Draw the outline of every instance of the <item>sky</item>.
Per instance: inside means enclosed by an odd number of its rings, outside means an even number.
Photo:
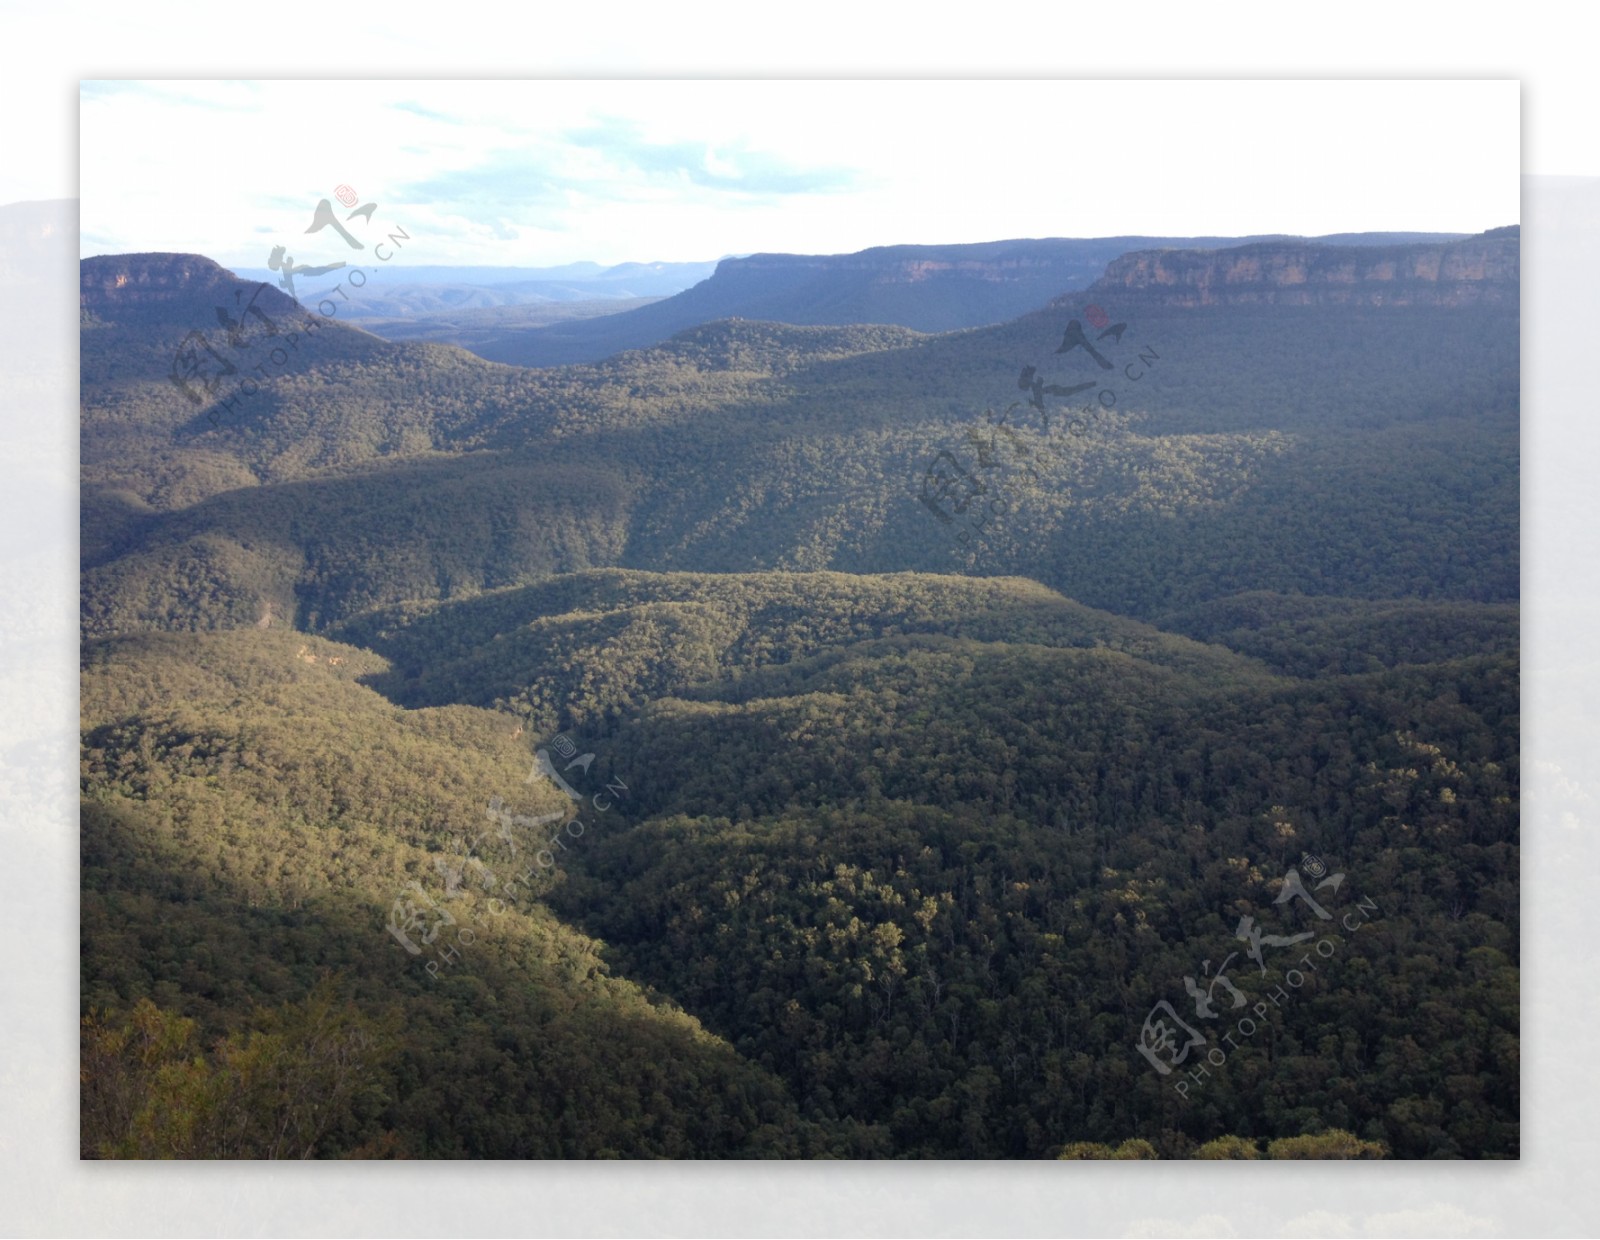
[[[1519,221],[1520,87],[1516,81],[828,81],[824,80],[240,81],[92,79],[81,83],[79,163],[82,255],[162,250],[203,254],[229,266],[263,267],[278,244],[300,265],[343,257],[347,246],[329,227],[307,236],[319,200],[338,206],[340,186],[371,214],[339,221],[357,239],[403,228],[415,263],[539,267],[578,261],[704,261],[748,252],[845,253],[876,245],[1073,236],[1302,234],[1378,230],[1473,232]]]

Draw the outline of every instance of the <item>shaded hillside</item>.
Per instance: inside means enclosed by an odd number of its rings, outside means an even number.
[[[551,904],[610,943],[620,969],[678,997],[752,1060],[781,1075],[811,1120],[869,1122],[884,1154],[1036,1157],[1073,1138],[1115,1142],[1137,1132],[1170,1158],[1227,1132],[1268,1140],[1293,1136],[1311,1113],[1406,1157],[1515,1154],[1517,673],[1514,656],[1460,658],[1446,635],[1400,672],[1293,682],[1255,673],[1246,663],[1066,603],[1026,582],[824,575],[659,579],[607,572],[379,621],[369,639],[403,659],[384,691],[440,699],[451,690],[525,711],[538,746],[560,725],[630,797],[627,819],[565,855]],[[1323,896],[1346,918],[1337,953],[1294,1003],[1270,1012],[1270,1035],[1237,1051],[1204,1091],[1185,1101],[1132,1048],[1139,1019],[1200,967],[1238,951],[1230,976],[1253,1002],[1281,983],[1282,953],[1268,953],[1259,974],[1232,938],[1242,912],[1270,909],[1288,868],[1309,855],[1330,860],[1348,888]],[[1372,904],[1367,938],[1348,920],[1361,898]],[[1418,1019],[1417,996],[1441,1005]]]
[[[338,639],[381,652],[393,662],[393,670],[369,682],[390,698],[411,706],[463,701],[513,711],[544,732],[601,724],[656,697],[675,696],[811,658],[831,649],[853,649],[860,643],[922,635],[1063,648],[1108,648],[1218,684],[1264,684],[1272,679],[1252,660],[1076,604],[1026,579],[977,579],[904,573],[879,577],[834,573],[660,574],[608,570],[571,575],[458,603],[411,605],[376,612],[339,628]]]
[[[120,1015],[144,998],[220,1037],[268,1027],[261,1000],[314,1006],[323,970],[381,1049],[317,1152],[461,1157],[819,1154],[895,1157],[1042,1157],[1082,1142],[1146,1141],[1162,1157],[1186,1157],[1226,1135],[1261,1143],[1339,1128],[1399,1157],[1517,1156],[1517,684],[1514,658],[1455,658],[1446,641],[1403,670],[1301,681],[1269,675],[1235,655],[1078,607],[1031,582],[843,575],[671,576],[606,572],[371,618],[350,635],[396,656],[290,633],[162,634],[85,647],[85,1003]],[[1336,952],[1187,1100],[1136,1051],[1141,1020],[1210,962],[1261,1003],[1295,962],[1269,947],[1259,974],[1232,936],[1242,913],[1316,931],[1313,912],[1273,903],[1308,854],[1345,876],[1318,896],[1343,919]],[[481,933],[435,978],[384,931],[396,888],[410,882]],[[559,753],[586,829],[543,853],[528,823],[567,804],[552,783],[528,774],[534,749]],[[505,881],[534,855],[552,858],[514,898]],[[140,1099],[157,1085],[112,1061],[113,1078]],[[436,704],[402,711],[366,686]],[[527,722],[452,700],[509,705]],[[1208,1038],[1229,1026],[1194,1018]]]
[[[1477,655],[1512,655],[1520,645],[1520,613],[1517,605],[1405,600],[1384,601],[1283,595],[1249,592],[1201,604],[1161,618],[1162,627],[1251,655],[1275,669],[1296,676],[1348,674]]]
[[[892,1133],[891,1149],[920,1156],[1029,1157],[1054,1149],[1058,1133],[1110,1143],[1138,1133],[1168,1155],[1225,1132],[1276,1139],[1313,1118],[1385,1144],[1399,1157],[1515,1156],[1517,1149],[1515,664],[1480,661],[1225,697],[1117,653],[900,639],[766,673],[758,686],[711,700],[657,702],[634,722],[592,741],[651,817],[576,857],[553,903],[614,946],[620,968],[674,994],[753,1061],[773,1068],[812,1115],[874,1120]],[[1220,1042],[1237,1015],[1190,1021],[1218,1052],[1201,1087],[1185,1100],[1135,1050],[1139,1027],[1163,1000],[1192,1018],[1184,982],[1220,972],[1267,1013],[1231,1050]],[[1316,938],[1317,916],[1273,907],[1307,856],[1343,874],[1339,894],[1322,893],[1344,928],[1312,977],[1272,952],[1258,971],[1235,934],[1246,913]]]
[[[518,1158],[769,1156],[851,1151],[844,1124],[810,1136],[780,1086],[671,1003],[613,974],[598,945],[552,915],[534,890],[498,888],[492,913],[480,879],[492,869],[507,880],[527,868],[532,852],[492,836],[466,857],[459,840],[483,831],[485,804],[498,793],[527,806],[526,754],[501,714],[461,707],[403,713],[357,682],[383,663],[368,652],[289,634],[251,632],[203,637],[167,636],[88,647],[83,680],[82,991],[86,1011],[84,1149],[85,1157],[267,1156],[263,1119],[281,1115],[275,1094],[286,1074],[302,1088],[327,1076],[327,1048],[269,1044],[281,1003],[316,1005],[319,990],[339,1000],[364,1052],[345,1065],[357,1088],[323,1099],[331,1109],[309,1151],[316,1157]],[[188,1045],[118,1044],[117,1029],[155,1013],[196,1024]],[[449,926],[412,956],[386,929],[406,899]],[[467,887],[446,889],[440,862],[465,871]],[[460,961],[439,971],[437,952],[450,947]],[[241,1147],[224,1141],[242,1123]],[[224,1115],[225,1105],[262,1113]]]

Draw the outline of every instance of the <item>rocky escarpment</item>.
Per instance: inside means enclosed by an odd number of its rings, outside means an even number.
[[[234,308],[246,296],[265,314],[281,314],[295,311],[295,303],[276,288],[249,285],[212,260],[193,254],[167,253],[140,253],[86,258],[80,264],[80,306],[85,319],[106,320],[137,314],[147,318],[165,318],[175,313],[193,319],[196,307],[212,302]],[[195,326],[210,326],[209,317]]]
[[[1419,305],[1452,307],[1517,303],[1520,289],[1520,230],[1514,225],[1458,241],[1386,246],[1330,246],[1307,242],[1273,242],[1213,250],[1146,250],[1126,254],[1112,262],[1089,292],[1127,301],[1178,307],[1270,305]]]

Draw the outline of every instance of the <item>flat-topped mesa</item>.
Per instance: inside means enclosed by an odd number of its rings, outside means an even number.
[[[135,253],[85,258],[80,265],[80,294],[87,298],[99,293],[115,290],[142,291],[157,297],[169,298],[191,294],[195,289],[236,282],[237,277],[213,261],[200,255],[181,253]]]
[[[85,310],[97,310],[111,306],[121,307],[206,303],[220,294],[231,303],[236,290],[256,288],[215,262],[200,255],[179,253],[138,253],[85,258],[80,263],[80,303]],[[260,291],[256,304],[266,312],[294,310],[294,301],[269,285]]]
[[[1215,250],[1151,250],[1128,253],[1113,261],[1086,294],[1174,307],[1271,305],[1434,306],[1517,305],[1520,288],[1520,228],[1511,226],[1459,241],[1381,246],[1331,246],[1308,242],[1269,242]]]

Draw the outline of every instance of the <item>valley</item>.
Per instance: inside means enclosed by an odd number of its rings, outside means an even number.
[[[388,339],[191,255],[113,254],[81,263],[81,485],[83,1149],[86,1157],[1514,1158],[1519,1157],[1519,245],[1516,228],[1481,234],[1009,242],[821,257],[751,255],[645,307],[529,328],[521,304],[450,311],[484,356],[433,339]],[[247,396],[238,382],[275,349],[285,352]]]

